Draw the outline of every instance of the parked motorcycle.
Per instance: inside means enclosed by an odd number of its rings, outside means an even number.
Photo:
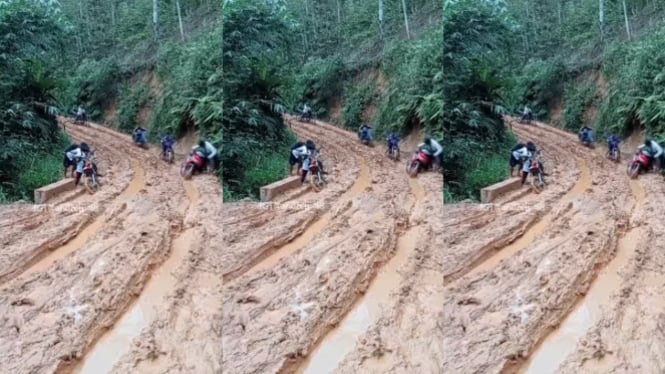
[[[422,150],[417,150],[414,154],[412,158],[407,164],[406,170],[407,174],[411,177],[416,177],[419,172],[427,169],[430,165],[431,160],[431,156],[426,153]]]
[[[206,159],[204,155],[199,152],[195,151],[188,158],[183,164],[181,168],[181,175],[185,180],[191,179],[192,175],[196,172],[202,172],[204,171]]]

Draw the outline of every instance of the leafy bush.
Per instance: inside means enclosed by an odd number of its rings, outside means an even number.
[[[118,66],[114,61],[109,59],[101,60],[92,60],[86,59],[78,66],[72,76],[58,92],[58,98],[62,108],[68,111],[79,105],[83,105],[87,110],[90,119],[97,120],[101,118],[105,108],[109,106],[118,93],[118,82],[121,75]]]
[[[116,119],[120,129],[130,132],[139,125],[138,124],[136,117],[143,106],[148,102],[150,90],[148,86],[144,84],[138,84],[140,85],[132,86],[126,85],[120,89],[118,110]]]
[[[355,129],[359,127],[363,121],[362,116],[364,109],[374,100],[375,88],[370,82],[366,81],[362,83],[352,82],[347,85],[344,97],[343,118],[344,126],[353,129]]]
[[[0,194],[3,199],[13,199],[31,195],[34,184],[52,180],[49,169],[50,161],[46,156],[57,153],[59,133],[55,116],[55,102],[52,93],[57,84],[53,70],[54,62],[62,49],[61,38],[63,31],[50,9],[39,2],[27,0],[16,0],[7,2],[0,2],[0,49],[0,129]]]
[[[595,99],[596,90],[594,84],[590,82],[581,85],[573,84],[569,85],[566,89],[564,101],[564,114],[565,128],[576,131],[582,126],[584,120],[583,115],[585,111]]]

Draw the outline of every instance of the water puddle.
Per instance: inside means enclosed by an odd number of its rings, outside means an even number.
[[[65,257],[82,247],[89,239],[95,235],[105,222],[106,218],[99,215],[92,223],[87,226],[72,239],[64,245],[56,249],[26,270],[22,275],[28,275],[37,272],[44,272],[56,261]],[[128,186],[117,198],[121,201],[136,195],[139,191],[145,187],[145,173],[137,160],[132,159],[131,163],[134,173],[133,177]]]
[[[194,229],[188,229],[173,241],[169,258],[152,275],[140,295],[113,327],[100,338],[94,345],[81,363],[77,366],[73,372],[79,374],[87,373],[92,374],[108,373],[123,355],[128,353],[134,338],[138,337],[144,328],[150,325],[154,320],[168,293],[176,287],[177,278],[171,274],[183,261],[190,245],[195,240]]]
[[[300,235],[296,239],[280,248],[271,255],[248,270],[245,274],[249,274],[261,270],[269,269],[273,267],[283,258],[292,254],[306,245],[327,226],[333,214],[329,211],[322,216],[315,222],[311,225]],[[363,159],[359,158],[360,172],[358,177],[350,189],[343,194],[338,201],[345,201],[351,199],[365,190],[370,184],[371,180],[369,168]]]
[[[612,293],[620,289],[622,280],[619,270],[628,263],[635,251],[637,242],[641,234],[640,229],[634,229],[618,241],[618,252],[614,259],[599,274],[592,284],[587,294],[575,307],[558,328],[548,335],[520,371],[521,374],[544,374],[555,373],[565,358],[575,350],[578,342],[594,324],[598,322],[602,315],[602,310],[608,308]]]
[[[530,228],[519,238],[509,245],[505,247],[469,272],[469,275],[477,274],[482,271],[487,271],[493,269],[503,260],[514,255],[516,253],[526,247],[545,230],[556,216],[554,213],[549,213]],[[586,190],[591,187],[592,179],[591,172],[584,160],[578,159],[577,162],[581,172],[578,180],[571,190],[568,191],[561,200],[562,204],[566,204],[582,194]]]
[[[337,327],[328,333],[297,371],[300,374],[317,374],[332,373],[345,356],[354,349],[357,340],[380,316],[382,307],[390,302],[390,294],[399,287],[401,279],[398,269],[407,261],[409,254],[413,252],[418,238],[421,234],[421,230],[417,226],[410,229],[398,239],[396,254],[381,268],[365,294],[354,305]]]

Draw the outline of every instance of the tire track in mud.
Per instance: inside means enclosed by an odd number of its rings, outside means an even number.
[[[410,208],[414,203],[408,183],[403,178],[396,178],[398,170],[392,160],[387,170],[384,159],[379,159],[371,170],[371,184],[352,199],[339,199],[340,193],[329,198],[336,203],[330,209],[331,218],[327,225],[308,243],[292,252],[280,252],[279,258],[264,269],[248,272],[224,289],[224,322],[223,339],[225,371],[232,373],[294,372],[304,361],[305,356],[315,347],[317,342],[346,315],[358,298],[357,294],[365,291],[379,268],[389,260],[403,227],[407,225]],[[318,122],[312,125],[297,124],[294,129],[302,138],[304,134],[320,143],[333,140],[340,145],[337,150],[332,145],[325,148],[346,155],[355,153],[366,159],[377,155],[373,150],[360,146],[353,135]],[[344,179],[345,175],[337,172],[326,190]],[[305,194],[298,197],[298,202],[309,196]],[[254,215],[254,211],[248,209],[245,214]],[[389,195],[379,200],[374,196]]]
[[[546,335],[549,327],[562,321],[577,300],[576,292],[585,292],[598,273],[609,261],[616,243],[616,229],[612,223],[626,215],[620,208],[630,190],[619,185],[617,177],[602,171],[607,162],[603,158],[577,146],[573,136],[546,130],[540,125],[533,129],[522,126],[513,126],[538,136],[538,142],[550,143],[569,138],[568,147],[561,143],[561,147],[574,157],[584,157],[601,167],[600,172],[592,175],[592,186],[572,201],[562,201],[551,211],[555,218],[537,240],[514,254],[506,252],[501,261],[488,267],[485,272],[475,272],[447,286],[446,293],[451,301],[445,308],[446,327],[444,345],[453,347],[444,358],[444,370],[463,373],[480,371],[489,373],[514,372],[537,343]],[[509,206],[534,200],[527,197],[505,204]],[[482,358],[474,353],[479,350],[492,353]],[[607,187],[614,188],[605,194]]]
[[[408,255],[415,250],[417,238],[423,234],[419,226],[412,226],[404,233],[399,236],[396,247],[395,252],[385,264],[379,265],[374,277],[370,282],[366,292],[356,299],[348,313],[343,318],[339,324],[322,337],[320,341],[316,343],[312,352],[296,372],[308,374],[333,372],[343,360],[346,355],[354,349],[359,337],[365,333],[371,325],[377,322],[380,315],[382,305],[388,304],[390,295],[396,290],[401,280],[397,270],[405,265],[408,259]],[[424,188],[414,179],[408,178],[411,192],[415,199],[414,208],[426,195]],[[414,213],[412,208],[410,214]]]
[[[42,271],[38,270],[9,282],[0,295],[3,305],[0,309],[0,318],[10,323],[0,328],[0,333],[13,340],[0,342],[1,349],[0,362],[4,369],[22,372],[28,371],[69,373],[97,339],[119,319],[135,296],[141,293],[152,271],[169,258],[172,232],[180,230],[185,211],[177,207],[187,193],[177,175],[164,177],[162,163],[151,153],[132,147],[131,139],[97,126],[74,129],[76,139],[86,140],[96,149],[102,150],[98,155],[100,160],[106,160],[110,166],[104,174],[101,191],[92,196],[81,195],[75,201],[92,204],[98,215],[108,209],[102,228],[89,238],[82,246],[68,254],[58,250],[56,259]],[[146,188],[125,187],[122,166],[129,159],[138,160],[145,169]],[[169,309],[165,314],[170,315],[175,310]],[[140,197],[122,195],[128,195],[139,193]],[[150,182],[160,180],[158,185]],[[110,164],[112,157],[117,162]],[[139,361],[135,355],[132,361]]]

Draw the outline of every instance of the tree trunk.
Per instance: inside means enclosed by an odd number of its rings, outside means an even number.
[[[379,0],[379,7],[378,14],[379,20],[380,38],[383,39],[383,35],[384,17],[383,0]]]
[[[623,7],[624,13],[624,15],[626,30],[629,41],[631,38],[631,34],[630,27],[627,10],[626,4],[626,0],[622,0]]]
[[[153,0],[153,22],[154,36],[156,41],[158,41],[159,37],[158,18],[158,0]]]
[[[599,0],[599,14],[600,34],[600,38],[602,44],[604,41],[604,9],[605,1],[603,0]]]
[[[184,42],[185,41],[185,37],[182,19],[181,14],[180,0],[176,0],[177,12],[178,19],[179,23],[179,27],[181,36],[181,40]]]
[[[337,11],[338,23],[341,24],[341,0],[338,0],[336,1],[337,5]]]
[[[408,20],[406,4],[406,0],[402,0],[402,3],[404,15],[405,29],[406,29],[407,39],[410,39],[410,33]]]

